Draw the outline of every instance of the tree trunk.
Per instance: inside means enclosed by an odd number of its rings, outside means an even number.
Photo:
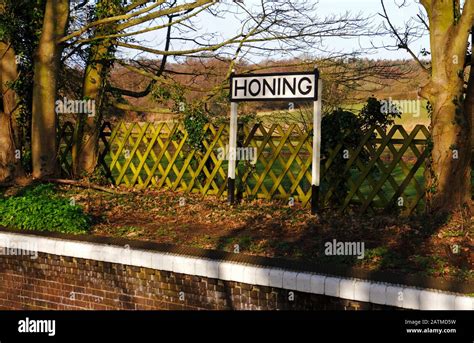
[[[99,155],[99,145],[100,131],[102,123],[102,112],[106,78],[111,64],[111,56],[114,46],[110,39],[107,39],[98,41],[90,47],[87,66],[85,71],[83,83],[83,98],[95,102],[96,113],[94,117],[79,116],[77,121],[72,152],[73,160],[73,173],[75,177],[83,177],[93,173],[98,163]],[[107,17],[119,14],[121,9],[115,1],[107,0],[100,0],[97,5],[101,9],[97,19],[103,19]],[[99,27],[95,32],[95,36],[100,36],[115,33],[114,24]]]
[[[473,12],[472,2],[464,8],[462,18],[455,18],[454,2],[446,1],[421,1],[427,11],[430,21],[431,75],[429,83],[422,89],[420,94],[431,102],[433,112],[431,116],[431,133],[432,147],[430,160],[427,167],[427,209],[432,213],[451,212],[471,207],[471,172],[470,168],[471,154],[471,115],[470,108],[472,99],[464,98],[463,90],[464,82],[464,66]]]
[[[474,25],[471,29],[471,53],[470,70],[467,89],[466,92],[466,97],[465,110],[468,115],[470,113],[471,143],[471,164],[474,157],[474,148],[473,144],[474,140],[474,130],[471,123],[474,123]],[[472,174],[472,167],[471,172]]]
[[[470,172],[472,174],[472,166],[474,149],[473,143],[474,141],[474,130],[472,126],[474,119],[474,67],[471,62],[470,72],[469,75],[464,106],[464,111],[466,115],[466,119],[469,121],[467,125],[470,130],[470,139],[469,144],[471,149],[471,153],[469,157],[470,158],[468,162],[471,165]],[[469,183],[468,187],[470,190],[471,199],[474,190],[471,181],[471,176],[473,175],[468,175],[468,179]],[[474,43],[474,39],[471,39],[471,42]],[[472,34],[474,38],[474,31]]]
[[[97,166],[99,153],[99,138],[102,119],[101,112],[104,84],[107,72],[109,62],[106,58],[110,48],[110,43],[106,42],[102,42],[91,47],[88,65],[85,72],[83,84],[83,99],[95,101],[95,105],[96,111],[95,116],[91,117],[84,115],[78,114],[78,118],[75,132],[74,143],[72,152],[73,160],[73,174],[77,177],[81,177],[92,174]]]
[[[64,36],[69,14],[69,0],[46,0],[42,31],[38,47],[35,56],[32,119],[32,155],[33,177],[38,178],[53,176],[57,173],[57,144],[56,134],[57,120],[55,110],[55,103],[57,87],[57,80],[61,54],[61,48],[56,42],[60,37]]]
[[[18,76],[15,53],[11,45],[5,42],[0,42],[0,56],[2,56],[0,63],[0,90],[2,94],[0,108],[0,183],[12,181],[14,178],[23,174],[21,164],[20,156],[17,154],[13,124],[14,118],[17,114],[18,110],[18,99],[15,91],[11,89],[9,83],[15,81]]]
[[[466,111],[467,103],[456,104],[452,100],[460,96],[461,92],[455,94],[447,92],[438,94],[433,106],[431,129],[433,144],[429,166],[430,172],[428,180],[427,195],[428,204],[430,212],[448,212],[455,211],[470,205],[471,199],[471,172],[470,167],[471,155],[470,132],[470,112]]]

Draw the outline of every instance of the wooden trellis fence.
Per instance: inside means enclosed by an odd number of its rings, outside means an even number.
[[[113,184],[145,188],[153,187],[221,196],[227,193],[227,161],[219,157],[219,152],[225,151],[228,141],[228,125],[215,126],[211,124],[205,125],[202,149],[192,149],[187,142],[187,134],[180,123],[129,123],[121,122],[113,126],[105,124],[101,133],[100,164]],[[342,211],[354,208],[362,212],[401,208],[403,212],[410,213],[422,206],[424,194],[423,172],[428,151],[425,147],[429,133],[425,126],[418,125],[409,133],[401,126],[392,126],[387,132],[377,127],[367,133],[356,149],[346,149],[342,143],[333,148],[329,156],[323,156],[321,174],[321,205],[331,204],[338,196],[336,190],[343,183],[346,190],[343,197],[335,200]],[[240,161],[237,170],[237,188],[243,198],[281,199],[287,202],[292,198],[306,206],[311,196],[311,134],[297,125],[284,126],[276,124],[270,126],[258,125],[240,127],[239,146],[255,148],[256,164]],[[71,159],[72,126],[69,122],[61,130],[60,164],[64,173],[70,173]],[[338,168],[347,178],[329,179],[326,172],[331,168]],[[343,153],[348,156],[344,165],[334,163],[336,155]]]

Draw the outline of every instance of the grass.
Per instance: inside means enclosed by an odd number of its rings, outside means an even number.
[[[84,213],[82,207],[77,205],[69,198],[61,197],[56,194],[53,184],[41,184],[27,187],[15,195],[9,196],[0,196],[0,225],[16,229],[20,229],[40,231],[53,231],[65,233],[72,233],[76,234],[88,232],[91,224],[91,220],[89,216]]]
[[[117,232],[116,232],[118,236],[127,237],[134,237],[139,236],[142,230],[142,228],[134,226],[125,226],[117,228]]]
[[[465,235],[465,232],[463,230],[455,229],[451,229],[443,232],[443,237],[461,237]]]
[[[430,122],[429,114],[426,107],[427,105],[427,100],[420,100],[420,113],[402,113],[400,118],[395,119],[395,125],[401,125],[409,132],[417,125],[423,125],[428,126]],[[301,123],[300,113],[298,109],[286,112],[282,111],[262,111],[257,113],[257,117],[265,124],[277,123],[282,124]],[[343,105],[342,109],[357,113],[362,109],[366,102]],[[394,138],[402,138],[396,135]],[[308,110],[309,113],[312,113]]]

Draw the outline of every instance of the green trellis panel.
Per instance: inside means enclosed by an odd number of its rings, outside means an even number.
[[[202,149],[193,149],[187,143],[187,134],[181,123],[134,123],[120,122],[113,125],[105,123],[101,130],[99,163],[114,184],[142,188],[153,187],[222,196],[226,194],[227,168],[228,162],[219,158],[219,149],[225,149],[228,143],[228,126],[208,124],[204,127]],[[387,132],[377,127],[372,128],[355,149],[346,149],[341,143],[334,147],[322,162],[321,183],[326,183],[321,204],[327,204],[335,195],[335,189],[343,182],[347,183],[348,191],[338,210],[356,209],[360,212],[369,212],[377,210],[390,210],[402,203],[402,212],[411,213],[421,206],[424,196],[424,188],[422,176],[428,152],[426,145],[429,133],[426,127],[418,125],[409,133],[402,126],[394,125]],[[275,124],[267,126],[260,123],[252,126],[241,126],[239,137],[239,147],[256,149],[256,164],[239,161],[237,171],[242,196],[248,198],[279,199],[286,201],[292,197],[306,207],[311,197],[311,156],[312,152],[311,129],[305,130],[301,126]],[[70,176],[72,143],[74,125],[67,121],[58,132],[60,139],[58,159],[63,174]],[[343,180],[339,179],[331,184],[326,177],[326,171],[337,166],[333,164],[335,157],[345,151],[350,156],[340,173],[351,172],[352,177]],[[369,158],[362,159],[362,153]]]

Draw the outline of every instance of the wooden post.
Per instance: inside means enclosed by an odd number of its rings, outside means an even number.
[[[236,159],[237,137],[237,102],[231,102],[230,126],[229,137],[229,141],[228,178],[228,202],[232,205],[235,201],[235,183]]]
[[[314,103],[313,110],[314,111],[313,118],[313,124],[312,165],[311,209],[311,214],[316,214],[318,209],[319,197],[320,175],[320,160],[321,138],[321,111],[322,89],[322,80],[318,79],[317,99]],[[314,73],[318,73],[317,68]]]

